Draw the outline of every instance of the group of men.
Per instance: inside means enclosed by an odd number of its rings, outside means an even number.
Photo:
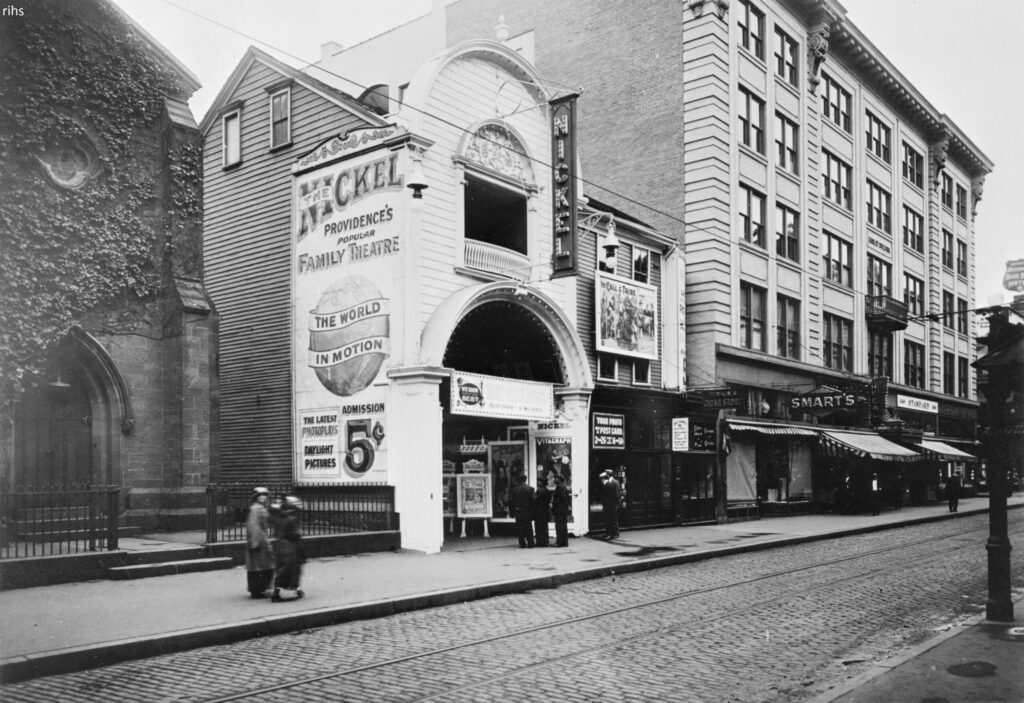
[[[510,510],[516,522],[516,531],[520,548],[549,547],[548,522],[553,518],[555,525],[555,547],[568,547],[567,523],[570,510],[570,500],[564,477],[560,474],[554,474],[554,490],[550,492],[546,481],[540,480],[536,490],[526,482],[526,477],[521,474],[514,477],[510,497]],[[601,539],[610,540],[619,537],[618,511],[622,495],[621,485],[610,470],[605,470],[599,476],[601,483],[601,497],[605,521],[605,532]]]
[[[548,523],[553,518],[555,525],[555,547],[568,547],[568,531],[567,526],[570,509],[570,500],[564,477],[556,473],[554,477],[554,489],[550,491],[545,480],[539,481],[536,490],[527,483],[525,475],[519,474],[514,477],[510,497],[510,509],[516,522],[516,531],[520,548],[545,547],[551,546],[549,542]]]

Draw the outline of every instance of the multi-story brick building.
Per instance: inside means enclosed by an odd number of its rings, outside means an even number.
[[[558,84],[580,86],[580,142],[591,192],[614,206],[628,207],[684,247],[686,266],[686,381],[692,397],[705,388],[704,408],[723,408],[731,449],[722,474],[729,502],[767,505],[788,498],[830,503],[845,474],[866,482],[877,472],[888,492],[909,487],[916,501],[933,496],[942,474],[971,459],[977,406],[974,374],[974,213],[993,163],[862,34],[839,3],[790,0],[651,2],[629,7],[610,2],[463,0],[435,4],[431,14],[345,51],[332,46],[316,69],[354,80],[385,85],[394,101],[402,100],[410,54],[396,55],[387,48],[401,32],[423,31],[447,46],[495,32]],[[367,56],[380,57],[378,78],[369,78]]]

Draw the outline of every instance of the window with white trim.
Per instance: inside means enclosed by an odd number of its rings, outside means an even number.
[[[764,59],[764,13],[748,0],[740,0],[737,15],[737,20],[740,33],[740,45],[760,59]]]
[[[787,33],[776,25],[774,34],[775,46],[774,53],[777,75],[795,88],[798,84],[798,43]]]
[[[850,115],[851,105],[851,94],[843,88],[829,74],[822,72],[822,113],[825,118],[848,133],[851,131]]]
[[[222,115],[222,165],[226,167],[241,163],[241,146],[240,141],[241,131],[240,127],[241,115],[241,110],[235,110]]]
[[[926,383],[925,374],[925,349],[923,345],[909,340],[904,340],[904,383],[909,386],[921,388],[924,388]]]
[[[800,261],[800,240],[799,215],[795,210],[777,203],[775,217],[776,247],[776,254],[780,257],[796,262]]]
[[[867,222],[887,233],[891,233],[891,194],[869,179],[867,186],[868,199],[867,204]]]
[[[765,247],[764,238],[765,196],[742,184],[740,191],[739,209],[742,225],[742,235],[744,240],[761,247]]]
[[[741,143],[759,153],[764,155],[764,101],[745,88],[739,87],[738,113],[740,137]]]
[[[740,283],[740,343],[743,347],[762,351],[766,351],[765,319],[766,293],[764,289],[745,283]]]
[[[271,150],[291,143],[290,120],[290,88],[285,88],[270,94]]]
[[[777,152],[778,166],[794,174],[799,174],[798,153],[798,128],[797,124],[780,113],[776,113],[775,136],[775,141]]]
[[[846,371],[853,371],[852,361],[853,357],[852,332],[853,328],[852,321],[830,313],[823,313],[823,327],[824,331],[823,348],[823,361],[825,367]]]
[[[823,150],[822,169],[822,179],[823,197],[827,200],[848,210],[851,208],[851,166],[826,150]]]
[[[891,133],[891,129],[870,111],[866,111],[866,142],[868,150],[887,163],[890,163]]]

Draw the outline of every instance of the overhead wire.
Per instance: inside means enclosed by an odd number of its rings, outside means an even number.
[[[365,92],[371,88],[317,64],[323,62],[309,62],[305,59],[265,41],[169,0],[159,0],[163,3],[268,48],[273,51],[297,61],[303,66],[299,70],[314,68],[343,81]],[[684,226],[684,236],[692,232],[698,232],[716,234],[712,229],[693,226],[681,218],[652,205],[643,202],[611,188],[578,176],[580,182],[656,214],[660,215]],[[410,103],[403,102],[402,106],[466,134],[473,134],[467,127],[457,124]],[[979,312],[987,310],[992,306],[984,306],[965,311],[953,311],[933,312],[914,317],[907,317],[908,321],[928,320],[936,323],[938,318],[969,312]],[[492,140],[482,135],[477,135],[482,139],[509,150],[548,169],[554,168],[551,164],[541,159]],[[583,93],[583,87],[571,88],[553,81],[546,81],[548,86],[560,88],[567,93]],[[503,116],[503,118],[543,107],[546,103],[537,103],[532,106]],[[866,297],[867,293],[852,286],[844,286],[856,293]],[[546,87],[531,81],[516,79],[523,83],[535,85],[540,88]],[[343,53],[344,48],[333,54],[333,56]],[[823,275],[822,281],[827,280]]]

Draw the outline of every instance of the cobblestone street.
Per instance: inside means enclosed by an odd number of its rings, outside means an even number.
[[[4,701],[202,701],[219,700],[388,701],[432,699],[450,701],[601,700],[800,701],[821,693],[882,657],[925,640],[959,620],[982,612],[986,593],[987,515],[734,556],[502,597],[160,657],[3,687]],[[1011,515],[1011,539],[1019,544],[1024,532],[1024,518]],[[1016,560],[1013,581],[1020,583],[1024,570]]]

